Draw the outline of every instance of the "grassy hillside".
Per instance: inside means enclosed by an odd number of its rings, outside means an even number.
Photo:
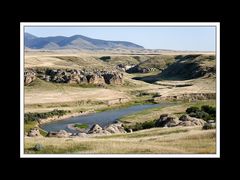
[[[141,68],[152,68],[161,69],[159,70],[166,68],[166,67],[174,62],[175,62],[175,56],[169,55],[159,55],[157,56],[151,56],[146,60],[140,63],[139,66]]]
[[[159,154],[170,154],[174,153],[181,154],[189,154],[193,153],[195,154],[216,153],[216,130],[203,130],[199,127],[175,127],[173,128],[154,128],[146,130],[139,131],[131,133],[118,135],[119,134],[98,137],[92,138],[46,138],[42,137],[36,138],[25,138],[25,153],[52,154],[66,153],[81,154],[90,154],[94,153],[101,154]],[[39,151],[35,151],[33,147],[37,144],[41,144],[44,148]]]
[[[201,55],[188,55],[186,56],[178,56],[178,60],[174,63],[169,66],[160,74],[160,78],[167,79],[179,80],[182,79],[189,79],[198,78],[207,75],[211,74],[215,74],[216,68],[215,69],[216,63],[216,61],[215,56]]]
[[[65,69],[110,69],[113,67],[106,63],[96,58],[91,56],[71,55],[65,54],[61,55],[55,54],[51,55],[45,54],[40,54],[40,55],[36,53],[37,54],[32,55],[28,55],[28,53],[25,57],[25,68],[33,68],[40,67],[44,68]]]
[[[151,66],[154,67],[163,68],[163,70],[164,71],[153,74],[147,74],[143,76],[135,76],[134,79],[139,80],[141,80],[150,83],[156,83],[157,81],[168,80],[172,80],[176,81],[177,80],[181,81],[186,80],[197,78],[206,77],[206,76],[210,77],[215,77],[216,71],[216,61],[215,56],[211,55],[177,55],[179,56],[174,56],[174,60],[172,56],[168,56],[163,60],[159,59],[160,63],[159,62],[155,60],[151,60],[150,62],[146,61],[142,63],[140,63],[139,66],[142,64],[143,67]],[[157,65],[151,62],[158,62]]]

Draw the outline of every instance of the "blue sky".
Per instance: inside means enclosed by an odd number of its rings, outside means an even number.
[[[215,51],[215,27],[25,27],[25,31],[39,37],[56,36],[70,36],[78,34],[92,38],[99,39],[108,40],[129,41],[140,45],[148,49],[161,49],[184,50],[212,51]]]

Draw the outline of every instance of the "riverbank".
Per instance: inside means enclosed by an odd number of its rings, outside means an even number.
[[[76,113],[71,113],[70,111],[70,113],[59,117],[57,116],[44,119],[41,119],[38,124],[41,125],[48,123],[49,123],[57,121],[65,120],[66,119],[75,117],[80,116],[87,115],[92,113],[96,113],[95,112],[94,110],[90,110],[88,111]]]
[[[120,117],[121,118],[123,116],[142,111],[142,110],[154,108],[160,106],[166,106],[166,104],[143,104],[139,105],[136,105],[124,108],[122,108],[100,112],[93,113],[85,116],[78,116],[80,117],[66,119],[66,121],[59,121],[56,123],[49,123],[42,125],[41,124],[41,128],[48,132],[51,131],[57,131],[64,130],[71,133],[79,132],[72,128],[74,127],[69,127],[70,124],[84,124],[88,126],[88,127],[92,127],[95,124],[97,124],[103,128],[116,123]]]
[[[141,100],[135,101],[131,101],[123,103],[115,104],[114,105],[95,108],[88,110],[80,112],[70,111],[66,115],[49,117],[44,119],[39,119],[38,121],[34,121],[27,123],[24,124],[24,131],[27,132],[32,128],[36,127],[40,129],[42,135],[46,135],[46,133],[48,132],[41,128],[41,126],[46,124],[54,122],[63,121],[70,118],[74,118],[74,117],[90,115],[90,114],[103,112],[113,110],[122,109],[120,108],[125,108],[137,105],[151,104],[153,104],[145,100],[139,99]]]
[[[112,105],[108,105],[103,107],[97,108],[92,109],[80,112],[68,112],[68,114],[64,115],[59,117],[59,116],[50,117],[45,119],[40,119],[39,121],[39,125],[43,125],[44,124],[62,120],[75,117],[80,116],[88,115],[94,113],[107,111],[111,110],[115,110],[123,108],[125,108],[137,105],[154,104],[159,104],[157,103],[153,103],[149,101],[145,100],[140,100],[138,101],[131,101],[123,103],[120,103]]]

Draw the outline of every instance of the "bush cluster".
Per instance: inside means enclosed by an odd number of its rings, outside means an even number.
[[[141,123],[137,123],[134,125],[130,127],[125,127],[125,129],[128,133],[130,130],[128,129],[133,129],[131,130],[136,131],[145,129],[149,129],[157,126],[155,126],[156,120],[152,120],[154,121],[148,121]]]
[[[187,108],[186,112],[189,116],[193,117],[200,118],[206,121],[211,120],[216,120],[216,107],[208,106],[209,105],[205,105],[201,106],[201,108],[192,106],[192,107]]]
[[[60,110],[54,109],[53,111],[41,113],[25,113],[24,116],[24,120],[26,123],[29,122],[33,121],[37,121],[41,119],[45,119],[49,117],[57,116],[59,117],[64,115],[70,112],[71,111]]]

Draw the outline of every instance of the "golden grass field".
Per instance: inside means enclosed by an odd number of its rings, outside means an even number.
[[[125,104],[117,104],[109,107],[106,102],[112,100],[122,98],[128,99],[130,103],[136,101],[143,102],[151,97],[151,95],[142,97],[136,96],[137,92],[158,93],[164,96],[177,95],[184,93],[214,93],[216,89],[215,83],[216,79],[214,77],[193,79],[180,81],[171,81],[169,80],[159,81],[154,84],[146,83],[147,82],[131,79],[137,76],[145,76],[154,75],[158,72],[153,72],[145,74],[130,74],[124,73],[125,85],[110,85],[103,87],[83,87],[78,85],[60,84],[42,81],[38,79],[28,86],[24,86],[24,98],[25,112],[47,112],[55,109],[70,110],[72,114],[84,111],[95,111],[112,108],[124,105]],[[56,154],[67,153],[96,154],[94,153],[121,154],[147,154],[173,154],[179,153],[182,154],[214,154],[216,151],[216,130],[202,130],[201,127],[176,127],[172,128],[155,128],[124,134],[120,134],[88,138],[54,138],[38,137],[34,138],[24,137],[24,147],[25,153]],[[105,68],[109,69],[113,68],[115,64],[107,63],[96,59],[100,57],[109,55],[107,52],[103,53],[90,53],[60,52],[29,52],[25,53],[25,68],[43,67],[66,68]],[[178,115],[184,113],[187,108],[193,105],[199,106],[208,104],[209,105],[216,106],[215,100],[205,100],[207,101],[189,102],[184,102],[167,107],[162,108],[160,107],[147,110],[121,118],[121,122],[132,124],[157,119],[161,114],[166,113]],[[130,55],[122,54],[121,55],[112,53],[111,56],[115,56],[115,63],[120,62],[122,57]],[[33,151],[32,149],[38,142],[44,146],[43,151]],[[174,87],[178,84],[192,84],[191,86],[181,87]],[[25,125],[25,130],[28,130],[37,124],[33,124]]]
[[[32,148],[38,143],[42,144],[45,148],[41,151],[37,151],[37,153],[41,154],[62,154],[66,153],[77,154],[122,154],[212,154],[216,153],[216,134],[215,130],[202,130],[198,127],[177,127],[173,128],[154,128],[146,130],[143,130],[131,133],[118,135],[112,135],[88,138],[47,138],[43,137],[31,138],[25,138],[25,153],[36,153],[36,151],[32,151]]]

